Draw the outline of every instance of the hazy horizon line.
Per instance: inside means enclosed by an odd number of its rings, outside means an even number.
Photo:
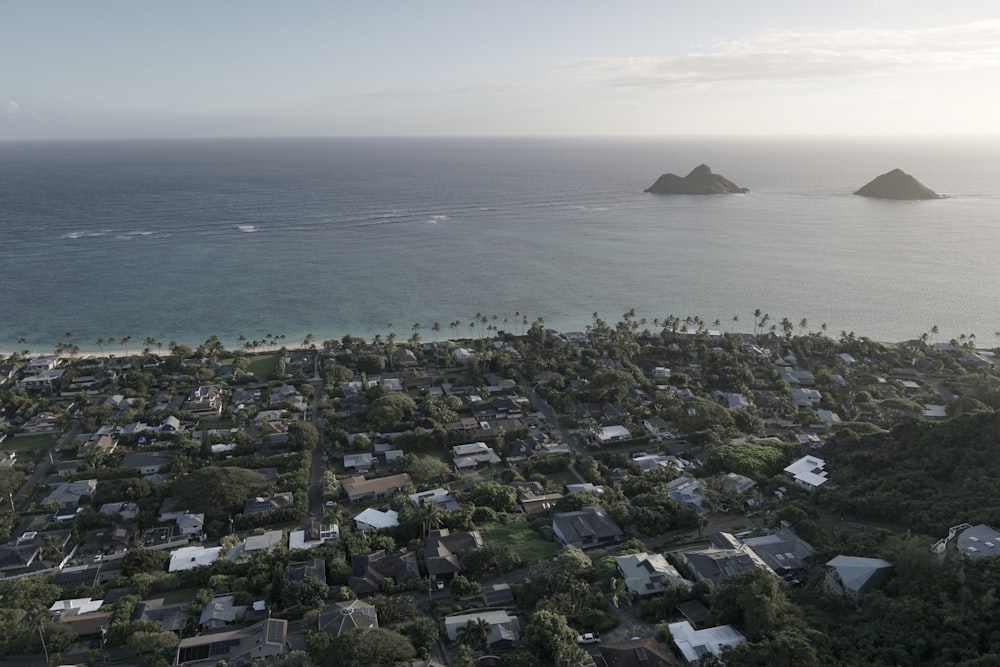
[[[761,139],[779,140],[824,139],[834,140],[855,139],[896,141],[909,140],[936,140],[1000,139],[1000,132],[992,133],[966,133],[914,134],[854,133],[832,134],[808,133],[694,133],[660,134],[377,134],[355,135],[351,134],[331,135],[240,135],[142,136],[54,137],[0,138],[0,144],[25,143],[150,142],[232,141],[323,140],[445,140],[466,139],[489,140],[578,140],[582,139],[597,140],[728,140]]]

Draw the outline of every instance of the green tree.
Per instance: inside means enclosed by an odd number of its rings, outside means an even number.
[[[463,626],[458,628],[457,633],[458,641],[474,649],[479,649],[485,646],[491,632],[491,625],[486,619],[480,618],[475,619],[471,619]]]
[[[577,634],[568,624],[565,616],[554,611],[538,610],[532,616],[525,630],[525,637],[529,649],[546,664],[552,665],[575,664],[579,661],[582,652],[576,643]]]
[[[513,488],[496,482],[483,482],[473,486],[467,493],[468,500],[474,504],[483,507],[488,507],[498,512],[512,512],[516,508],[517,494]]]
[[[416,657],[416,651],[411,641],[398,632],[381,628],[367,628],[354,630],[332,640],[326,633],[316,632],[310,633],[307,639],[307,648],[313,663],[319,667],[340,667],[348,665],[356,665],[368,667],[395,667]]]

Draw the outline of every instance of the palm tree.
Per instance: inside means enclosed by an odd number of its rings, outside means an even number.
[[[734,315],[732,318],[732,322],[731,333],[734,333],[736,323],[738,323],[739,319],[738,315]]]
[[[103,345],[105,344],[105,340],[103,337],[99,337],[95,342],[95,343],[103,355]]]
[[[120,339],[120,344],[126,354],[129,346],[131,342],[132,338],[131,336],[125,336]]]
[[[469,620],[465,626],[458,628],[457,633],[459,641],[464,644],[473,648],[478,648],[485,645],[490,635],[492,628],[489,622],[482,618],[478,618],[473,620]]]
[[[444,521],[445,517],[445,512],[439,505],[422,499],[420,509],[420,514],[422,522],[424,536],[426,537],[430,531],[440,527]]]
[[[801,336],[806,328],[808,327],[808,322],[807,318],[802,318],[799,323],[800,335]]]

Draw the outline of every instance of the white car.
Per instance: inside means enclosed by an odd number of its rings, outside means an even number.
[[[600,643],[601,639],[596,633],[587,633],[578,635],[577,640],[578,644],[583,645]]]

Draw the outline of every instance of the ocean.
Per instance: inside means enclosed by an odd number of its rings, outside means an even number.
[[[422,339],[433,340],[432,323],[440,323],[440,338],[470,335],[478,312],[502,329],[523,332],[523,316],[563,330],[584,329],[595,313],[614,323],[630,308],[649,322],[672,315],[720,321],[722,330],[752,330],[754,309],[818,330],[823,322],[832,336],[847,331],[887,342],[914,338],[938,325],[940,341],[974,332],[980,344],[994,345],[1000,325],[1000,139],[819,140],[782,138],[414,139],[387,138],[45,142],[0,143],[0,349],[52,350],[68,331],[83,350],[97,350],[97,339],[131,337],[130,352],[141,348],[146,337],[195,345],[214,333],[228,346],[272,335],[293,346],[311,332],[318,341],[345,335],[410,337],[419,322]],[[704,162],[751,193],[709,197],[651,195],[642,192],[663,172],[684,174]],[[948,199],[917,202],[877,201],[850,194],[877,175],[899,167]]]

